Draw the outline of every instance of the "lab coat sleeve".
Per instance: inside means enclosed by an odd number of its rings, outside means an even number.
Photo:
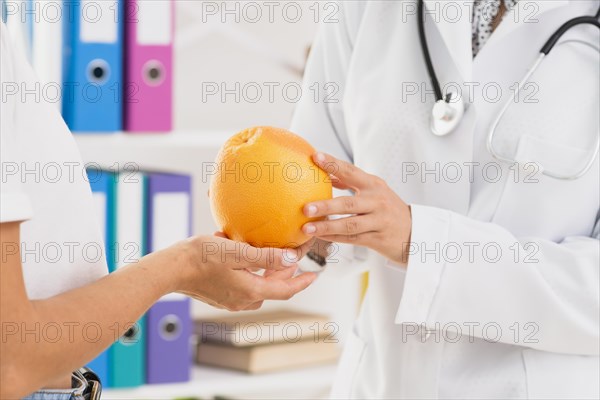
[[[429,329],[524,346],[540,350],[566,354],[599,355],[600,328],[599,281],[600,249],[598,222],[590,237],[567,237],[559,243],[532,237],[516,237],[499,225],[475,220],[444,209],[412,205],[413,227],[410,254],[404,290],[395,321],[399,324],[424,324]]]
[[[353,162],[353,156],[346,128],[345,117],[342,106],[348,69],[352,54],[354,37],[359,27],[365,3],[361,2],[343,3],[335,1],[337,22],[322,22],[311,49],[303,81],[302,96],[296,107],[290,130],[304,137],[316,150],[328,153],[347,162]],[[360,272],[358,263],[353,263],[355,249],[351,245],[335,244],[328,262],[328,267],[336,264],[343,265],[343,268],[335,268],[337,272],[352,273]],[[316,263],[305,259],[300,266],[305,270],[320,270]],[[334,196],[348,195],[347,193],[335,190]],[[352,264],[357,268],[350,268]]]

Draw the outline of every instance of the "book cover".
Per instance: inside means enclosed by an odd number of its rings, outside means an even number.
[[[322,340],[305,340],[292,343],[283,342],[272,344],[254,346],[238,347],[225,344],[211,343],[199,343],[196,350],[196,363],[207,365],[238,370],[250,373],[260,373],[336,362],[340,352],[337,345],[334,341],[329,342]]]
[[[311,340],[321,339],[334,340],[337,332],[337,326],[324,315],[305,313],[288,310],[273,311],[249,314],[240,314],[219,318],[196,320],[194,326],[194,332],[198,337],[199,342],[221,343],[239,347],[286,342],[292,342],[302,340]]]

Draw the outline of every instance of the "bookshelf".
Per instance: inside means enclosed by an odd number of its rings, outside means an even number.
[[[207,195],[211,178],[206,166],[213,162],[221,146],[235,131],[216,131],[179,131],[167,134],[126,134],[122,133],[106,134],[96,134],[78,133],[73,136],[80,150],[84,163],[114,171],[133,165],[141,171],[155,171],[186,174],[192,176],[193,211],[193,234],[212,234],[216,229],[211,216]],[[211,398],[218,395],[239,399],[327,398],[335,371],[335,364],[266,374],[254,375],[216,368],[193,366],[191,382],[178,384],[148,385],[126,390],[106,389],[103,399],[167,399],[187,397]],[[352,326],[359,305],[361,288],[361,274],[349,273],[339,264],[328,268],[311,287],[284,304],[279,302],[266,302],[262,310],[286,307],[308,312],[322,313],[331,316],[331,321],[339,325],[337,337],[341,343]],[[194,301],[192,307],[193,316],[203,318],[222,315],[224,311],[215,309],[202,303]]]

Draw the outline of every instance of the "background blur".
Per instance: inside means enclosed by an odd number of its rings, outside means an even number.
[[[224,129],[234,131],[254,125],[288,126],[294,109],[296,94],[294,90],[301,81],[308,51],[318,27],[315,21],[315,12],[325,12],[326,2],[319,3],[310,1],[286,2],[274,2],[271,7],[262,2],[232,2],[176,1],[177,14],[175,54],[175,80],[176,128],[184,130]],[[223,94],[227,90],[243,93],[237,100],[234,94]],[[255,22],[255,16],[259,14],[254,10],[260,10],[262,17]],[[273,87],[274,96],[269,96],[269,86]],[[211,95],[217,85],[219,93]],[[205,99],[199,98],[199,93],[204,93]],[[286,84],[288,93],[283,91]]]
[[[85,161],[108,172],[105,186],[92,189],[108,204],[121,201],[110,189],[111,179],[119,176],[132,165],[154,185],[153,174],[157,173],[189,179],[188,195],[191,206],[190,234],[211,234],[216,230],[206,198],[209,180],[205,166],[213,161],[222,143],[239,130],[256,125],[269,125],[287,128],[294,111],[310,46],[322,22],[336,23],[339,11],[338,5],[330,1],[248,1],[136,0],[140,2],[168,3],[174,6],[172,88],[172,128],[166,132],[128,132],[123,129],[106,132],[81,132],[71,126]],[[94,363],[94,368],[103,370],[110,377],[104,397],[117,399],[225,398],[326,398],[335,372],[336,357],[314,357],[332,351],[332,347],[312,347],[305,351],[297,346],[271,352],[265,346],[255,349],[246,342],[248,352],[263,351],[262,366],[271,365],[269,371],[259,372],[224,366],[222,360],[240,361],[244,356],[216,353],[207,365],[197,365],[196,355],[204,348],[196,345],[199,332],[193,321],[209,322],[236,315],[193,301],[189,315],[191,329],[188,358],[180,362],[192,364],[189,376],[181,382],[158,383],[148,378],[152,363],[167,363],[165,353],[154,353],[153,329],[161,329],[159,340],[179,331],[178,322],[164,322],[171,314],[159,320],[161,326],[153,326],[152,308],[145,320],[140,321],[141,333],[133,333],[134,340],[120,342]],[[320,329],[318,342],[323,342],[323,334],[339,349],[357,313],[365,284],[365,276],[344,270],[343,262],[333,262],[313,286],[287,303],[266,303],[263,309],[267,311],[284,310],[276,316],[256,317],[255,324],[274,320],[301,328],[305,345],[314,335],[314,326]],[[14,42],[27,53],[43,84],[64,83],[64,53],[69,29],[76,29],[62,18],[50,18],[55,7],[66,7],[64,2],[50,0],[3,1],[4,12]],[[82,8],[95,5],[106,11],[109,4],[125,7],[131,0],[83,0],[73,3]],[[127,214],[144,214],[149,197],[125,208]],[[304,365],[284,365],[286,360],[300,359],[303,354],[308,356]],[[118,221],[107,221],[105,210],[101,210],[101,224],[120,226]],[[144,225],[140,237],[151,236],[153,227]],[[122,43],[124,58],[130,57],[126,37]],[[157,24],[160,18],[155,16],[137,23]],[[100,104],[92,112],[105,113]],[[137,378],[129,378],[133,371],[139,371]]]

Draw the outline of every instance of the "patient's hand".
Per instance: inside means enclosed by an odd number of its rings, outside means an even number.
[[[187,254],[182,261],[186,272],[177,291],[216,307],[232,311],[253,310],[260,308],[264,300],[287,300],[310,285],[317,276],[312,273],[304,273],[296,275],[297,263],[306,253],[312,245],[312,241],[296,249],[255,248],[247,244],[232,241],[224,237],[223,233],[218,233],[214,236],[202,236],[193,238],[178,244],[186,249],[179,249],[179,254]],[[254,272],[265,270],[263,276]]]

